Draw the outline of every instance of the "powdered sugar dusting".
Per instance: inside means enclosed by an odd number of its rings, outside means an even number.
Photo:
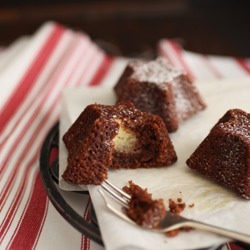
[[[173,87],[173,91],[175,98],[175,102],[178,120],[180,121],[184,120],[188,117],[190,113],[194,112],[194,109],[191,102],[192,100],[189,99],[189,97],[186,92],[183,88],[183,84],[182,83],[175,80],[173,81],[172,82]]]
[[[249,114],[244,111],[237,109],[233,109],[228,111],[231,115],[232,116],[230,120],[226,122],[219,124],[223,130],[227,131],[227,133],[233,134],[237,136],[238,137],[242,137],[246,141],[249,143],[250,141],[250,114]]]
[[[178,123],[189,118],[194,114],[206,107],[197,90],[185,71],[176,68],[168,63],[167,59],[160,57],[151,61],[135,60],[131,61],[128,65],[122,79],[117,86],[120,86],[120,90],[123,89],[119,94],[121,99],[132,101],[138,109],[161,116],[170,132],[176,131],[178,127]]]
[[[170,65],[165,58],[160,57],[156,59],[156,60],[148,62],[140,61],[134,61],[130,62],[130,65],[134,70],[133,74],[130,77],[137,80],[141,82],[145,81],[158,84],[172,81],[177,77],[186,73],[183,70],[177,69]]]

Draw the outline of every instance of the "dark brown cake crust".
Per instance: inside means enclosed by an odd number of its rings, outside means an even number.
[[[110,137],[113,137],[118,129],[118,125],[113,121],[108,122],[105,118],[105,114],[109,112],[108,107],[104,107],[100,105],[94,104],[86,107],[85,109],[65,134],[63,140],[68,151],[68,165],[62,176],[65,180],[77,184],[94,184],[96,185],[102,183],[103,179],[107,179],[107,167],[111,162]],[[98,133],[99,130],[106,131],[106,132]]]
[[[209,134],[190,157],[187,161],[187,164],[190,168],[198,170],[199,172],[229,188],[245,199],[250,199],[250,115],[242,110],[238,109],[232,109],[227,112],[212,129]]]
[[[152,194],[148,193],[147,189],[143,189],[139,186],[135,184],[131,181],[129,181],[129,186],[126,186],[122,189],[126,192],[131,195],[131,199],[129,203],[129,207],[126,210],[127,215],[135,222],[139,225],[145,228],[156,228],[164,217],[166,212],[165,206],[163,200],[164,199],[152,199]]]
[[[129,100],[139,109],[146,112],[158,115],[163,119],[169,132],[173,132],[177,130],[181,122],[187,119],[199,111],[204,109],[206,106],[194,84],[184,72],[176,70],[171,66],[162,58],[159,58],[154,61],[147,62],[137,61],[133,61],[128,64],[114,88],[118,101]],[[148,76],[148,80],[144,79]],[[142,67],[149,67],[146,69]]]
[[[94,104],[87,106],[63,137],[64,142],[68,151],[68,165],[62,177],[67,181],[77,184],[100,184],[107,176],[108,168],[137,168],[142,167],[147,168],[168,166],[175,162],[177,158],[175,151],[163,121],[160,117],[142,112],[134,107],[131,102],[123,102],[116,105],[108,105]]]

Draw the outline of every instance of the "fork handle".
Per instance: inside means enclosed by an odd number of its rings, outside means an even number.
[[[208,231],[214,233],[236,240],[246,243],[250,244],[250,235],[240,233],[230,230],[211,225],[204,223],[191,220],[191,221],[186,222],[187,226],[198,229]]]

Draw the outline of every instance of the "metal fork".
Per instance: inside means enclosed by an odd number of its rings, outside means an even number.
[[[189,227],[201,230],[203,230],[218,234],[226,237],[246,243],[250,244],[250,235],[240,233],[226,229],[211,225],[201,222],[185,218],[179,215],[167,211],[164,219],[160,223],[157,228],[149,229],[161,233],[165,233],[170,231],[184,227]],[[131,195],[129,195],[106,180],[101,185],[103,189],[107,191],[112,199],[121,203],[124,207],[128,207],[128,203]],[[99,191],[104,200],[107,207],[114,213],[119,217],[132,224],[138,225],[128,217],[123,211],[125,209],[119,209],[112,205],[107,196],[101,188]]]

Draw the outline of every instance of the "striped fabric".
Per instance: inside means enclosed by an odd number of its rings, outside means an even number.
[[[113,58],[108,57],[96,46],[90,40],[86,34],[74,32],[54,23],[47,23],[35,34],[25,46],[23,53],[19,53],[15,62],[9,65],[6,73],[0,76],[1,90],[1,97],[0,149],[1,155],[0,184],[0,243],[2,249],[30,249],[34,248],[41,249],[57,248],[62,249],[73,243],[66,238],[68,243],[50,240],[52,227],[47,223],[55,223],[62,222],[62,228],[58,227],[59,238],[63,239],[63,233],[71,232],[76,243],[75,248],[89,249],[89,241],[76,232],[58,216],[49,202],[43,187],[39,173],[39,155],[42,143],[49,130],[59,118],[60,107],[59,102],[61,91],[65,86],[92,85],[97,85],[107,73],[113,62]],[[88,208],[87,202],[83,211]]]
[[[98,250],[103,248],[79,233],[63,219],[48,200],[39,173],[39,155],[42,143],[51,127],[58,121],[60,112],[60,95],[63,88],[67,86],[98,85],[109,85],[108,80],[119,61],[118,59],[108,56],[94,44],[86,34],[74,31],[52,22],[47,22],[33,36],[20,38],[7,48],[0,48],[0,91],[1,95],[0,102],[0,249],[83,249]],[[160,40],[158,47],[159,54],[168,58],[171,63],[188,71],[194,80],[206,80],[247,76],[250,71],[250,60],[240,58],[236,59],[216,56],[207,56],[184,51],[176,42],[169,40]],[[82,201],[81,208],[83,217],[88,220],[88,210],[90,202],[87,195]],[[225,244],[222,249],[242,249],[230,244]]]
[[[162,39],[158,44],[158,53],[168,59],[170,63],[174,65],[187,71],[191,77],[195,80],[202,81],[206,81],[218,79],[233,78],[239,78],[247,76],[250,72],[250,59],[238,58],[226,57],[211,55],[207,55],[199,54],[183,50],[178,43],[173,40]]]

